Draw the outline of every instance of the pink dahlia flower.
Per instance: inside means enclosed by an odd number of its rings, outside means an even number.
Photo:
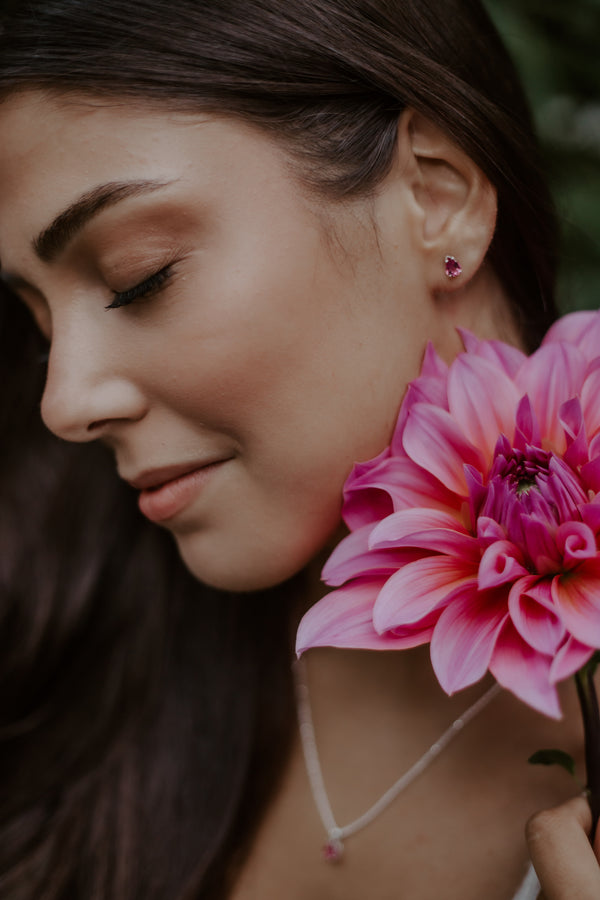
[[[498,341],[483,341],[461,331],[465,350],[448,366],[428,347],[420,376],[408,386],[390,447],[370,462],[356,464],[345,485],[343,517],[351,532],[335,550],[323,570],[324,581],[335,589],[308,611],[298,631],[297,652],[320,645],[375,649],[402,649],[430,642],[433,668],[442,687],[450,694],[479,680],[489,669],[499,683],[533,707],[555,718],[560,715],[556,684],[582,668],[600,645],[600,313],[573,313],[556,323],[532,357]]]

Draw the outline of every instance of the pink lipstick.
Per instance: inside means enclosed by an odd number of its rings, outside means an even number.
[[[156,523],[167,521],[183,511],[186,507],[198,497],[202,490],[225,460],[221,460],[192,469],[183,467],[160,470],[150,472],[131,482],[134,487],[141,489],[138,501],[139,509],[147,518]]]

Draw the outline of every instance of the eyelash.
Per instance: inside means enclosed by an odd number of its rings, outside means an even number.
[[[158,291],[168,280],[172,273],[172,265],[167,265],[137,285],[123,292],[114,292],[114,300],[104,308],[109,309],[115,309],[127,306],[139,299],[144,298]]]

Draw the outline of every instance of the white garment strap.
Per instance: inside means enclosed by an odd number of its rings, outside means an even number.
[[[535,871],[532,864],[531,864],[526,876],[514,897],[513,900],[536,900],[541,889],[541,887]]]

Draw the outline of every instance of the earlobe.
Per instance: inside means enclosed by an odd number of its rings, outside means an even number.
[[[455,290],[466,284],[478,271],[484,259],[494,234],[497,212],[497,199],[495,189],[477,166],[441,129],[414,110],[407,110],[400,119],[398,137],[399,152],[413,163],[405,169],[411,172],[413,197],[419,212],[420,232],[418,238],[425,256],[425,267],[430,289],[435,292]]]

